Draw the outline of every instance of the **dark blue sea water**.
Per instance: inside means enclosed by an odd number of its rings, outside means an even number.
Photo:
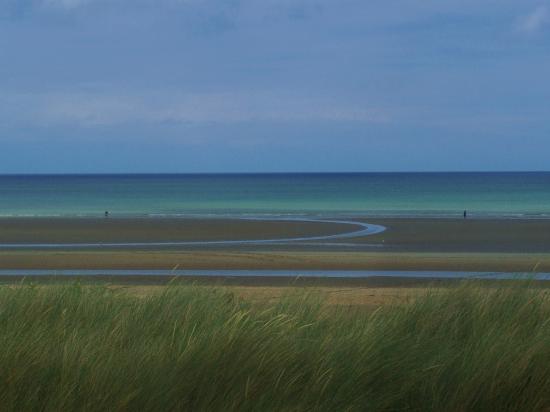
[[[241,174],[167,175],[46,175],[0,176],[0,216],[101,216],[106,209],[114,216],[210,215],[335,215],[339,214],[373,216],[460,216],[465,208],[472,217],[494,216],[515,217],[523,216],[550,217],[550,172],[531,172],[527,173],[361,173],[339,174]]]

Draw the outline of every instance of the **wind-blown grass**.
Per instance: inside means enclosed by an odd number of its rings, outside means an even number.
[[[73,286],[24,286],[0,288],[0,409],[21,411],[120,410],[258,411],[345,410],[529,411],[550,409],[550,299],[543,290],[521,286],[488,288],[473,284],[430,292],[407,304],[383,307],[374,312],[358,307],[325,307],[322,295],[291,297],[275,303],[250,305],[222,289],[186,286],[169,286],[163,294],[140,297],[125,295],[100,286]]]

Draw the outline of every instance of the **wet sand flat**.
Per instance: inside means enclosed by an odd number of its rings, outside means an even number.
[[[267,239],[330,235],[352,231],[354,226],[343,224],[319,222],[230,219],[215,218],[210,219],[174,218],[0,218],[0,243],[40,243],[145,242],[203,241]]]
[[[181,269],[364,270],[426,270],[465,271],[550,272],[550,220],[381,219],[370,219],[365,221],[386,226],[386,232],[361,238],[343,239],[327,245],[322,242],[311,242],[306,249],[301,243],[258,247],[221,246],[214,248],[146,248],[138,250],[0,250],[0,269],[172,269],[176,267]],[[275,221],[252,221],[229,219],[180,219],[158,218],[122,219],[56,218],[2,218],[0,222],[0,243],[127,242],[158,242],[173,241],[263,239],[327,235],[357,230],[353,225],[319,222]],[[341,243],[378,245],[376,249],[351,248],[343,249],[337,246]]]
[[[203,241],[266,239],[321,236],[344,233],[357,230],[359,226],[326,222],[269,220],[163,218],[0,218],[0,243],[26,243],[152,242]],[[422,252],[493,252],[550,253],[550,219],[449,219],[417,218],[383,219],[374,218],[356,220],[384,226],[388,229],[382,233],[356,238],[335,240],[334,243],[370,244],[380,246],[376,251],[391,252],[399,251]],[[295,249],[300,244],[293,244],[291,249]],[[224,245],[219,248],[230,249]],[[345,219],[351,223],[354,219]]]
[[[387,230],[381,234],[353,240],[357,242],[380,242],[384,244],[387,251],[426,251],[457,252],[523,252],[527,253],[538,252],[550,253],[550,219],[436,219],[432,218],[416,219],[400,218],[402,219],[373,219],[367,221],[385,226]]]

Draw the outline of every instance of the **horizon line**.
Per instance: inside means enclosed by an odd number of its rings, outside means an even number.
[[[550,173],[550,170],[493,170],[489,171],[477,170],[464,170],[460,171],[454,170],[430,171],[416,171],[411,171],[310,171],[306,172],[302,171],[254,172],[66,172],[10,173],[0,173],[0,177],[49,176],[179,176],[183,176],[228,175],[329,175],[378,174],[502,174],[507,173],[511,174],[520,173]]]

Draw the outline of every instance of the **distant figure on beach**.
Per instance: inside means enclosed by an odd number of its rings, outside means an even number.
[[[109,213],[110,212],[106,211],[104,213],[105,218],[109,217]]]
[[[463,218],[466,219],[467,217],[467,212],[465,209],[463,213]]]

